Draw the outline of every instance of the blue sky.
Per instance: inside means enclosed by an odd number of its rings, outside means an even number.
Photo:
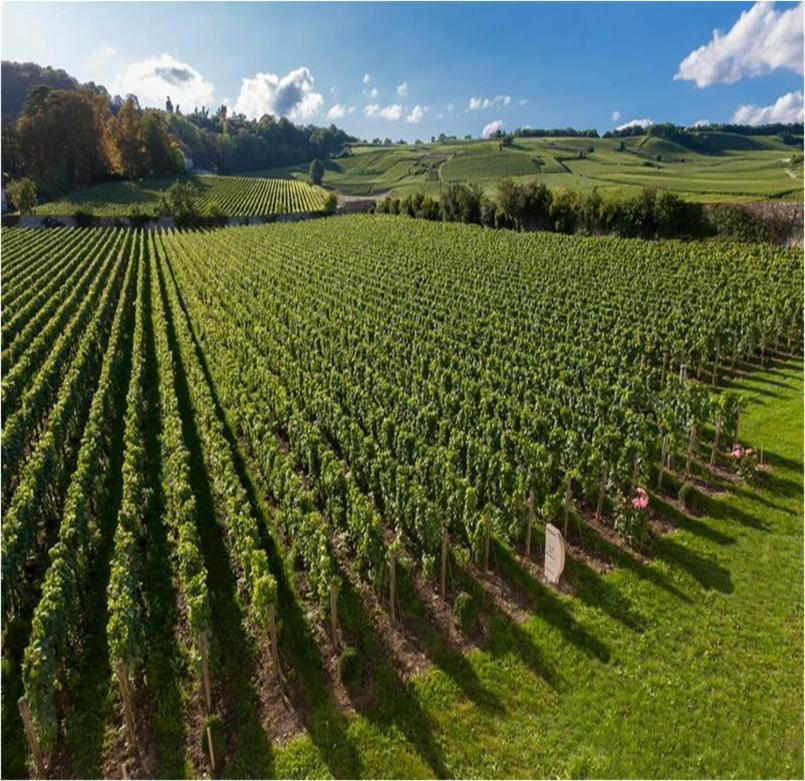
[[[691,3],[392,4],[388,3],[271,4],[267,3],[3,3],[2,7],[2,58],[59,66],[83,80],[95,80],[115,92],[134,91],[144,104],[162,103],[167,93],[186,111],[203,102],[215,107],[222,102],[252,115],[268,111],[319,124],[331,121],[362,137],[427,138],[440,132],[477,135],[497,121],[503,128],[573,126],[606,130],[639,118],[688,124],[699,120],[730,121],[742,105],[745,121],[799,118],[802,114],[802,6],[797,4]]]

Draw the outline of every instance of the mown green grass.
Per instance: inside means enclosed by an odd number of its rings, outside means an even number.
[[[560,596],[522,578],[532,617],[519,626],[498,612],[491,616],[488,639],[461,664],[438,658],[432,671],[390,693],[364,714],[351,717],[339,745],[326,745],[305,735],[276,753],[273,771],[282,776],[352,775],[384,777],[454,776],[737,777],[803,777],[803,622],[802,363],[756,375],[737,386],[751,403],[742,420],[741,441],[763,449],[771,470],[757,487],[741,486],[706,501],[702,517],[680,520],[680,529],[656,542],[655,560],[649,567],[623,555],[615,572],[602,576],[581,563],[570,564],[568,576],[574,595]]]

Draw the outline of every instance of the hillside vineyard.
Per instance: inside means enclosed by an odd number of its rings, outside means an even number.
[[[521,233],[379,217],[352,217],[216,231],[155,233],[110,229],[3,230],[2,314],[3,619],[31,624],[20,662],[24,695],[43,754],[53,753],[69,712],[90,623],[103,616],[108,670],[123,691],[120,719],[148,718],[128,710],[153,650],[144,629],[159,598],[147,588],[150,550],[166,546],[178,603],[173,631],[191,654],[190,674],[210,704],[205,655],[215,632],[213,594],[199,529],[204,522],[217,529],[243,605],[243,633],[271,652],[277,665],[277,581],[264,540],[277,539],[303,598],[316,607],[322,624],[337,633],[339,551],[346,550],[360,578],[386,600],[397,554],[406,551],[438,589],[443,556],[463,553],[482,562],[490,538],[521,553],[532,517],[566,526],[568,508],[606,508],[648,481],[661,459],[684,463],[701,431],[715,422],[718,378],[740,359],[801,343],[801,252],[769,246],[640,241]],[[252,510],[240,455],[270,510],[271,529],[264,530]],[[200,513],[201,492],[211,501],[214,519]],[[102,609],[87,597],[102,583]]]
[[[214,205],[230,216],[249,216],[321,211],[324,207],[326,195],[325,191],[304,181],[272,178],[203,175],[186,177],[182,179],[198,190],[198,206],[203,210]],[[79,208],[89,209],[99,216],[128,216],[133,207],[148,209],[157,206],[160,193],[171,183],[165,181],[146,183],[140,187],[127,182],[101,185],[81,190],[64,199],[45,203],[37,208],[37,214],[66,216]]]

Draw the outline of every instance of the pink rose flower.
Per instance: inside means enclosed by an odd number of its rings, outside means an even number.
[[[649,503],[648,495],[644,489],[638,488],[635,495],[632,500],[632,505],[635,510],[643,510],[647,508]]]

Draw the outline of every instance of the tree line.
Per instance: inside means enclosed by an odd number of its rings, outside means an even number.
[[[339,153],[353,138],[333,125],[323,127],[294,125],[287,119],[265,115],[253,121],[240,114],[230,114],[224,105],[211,114],[205,107],[184,115],[167,100],[166,111],[141,107],[135,95],[111,97],[104,87],[93,84],[82,85],[63,71],[3,63],[3,92],[2,163],[4,182],[25,177],[32,179],[40,196],[56,198],[80,187],[115,178],[131,179],[169,177],[193,168],[223,173],[234,173],[293,165],[317,158],[324,159]],[[17,113],[20,93],[24,88],[26,94]],[[50,83],[32,84],[38,77]],[[6,113],[6,97],[12,106]]]
[[[718,204],[706,209],[702,203],[689,202],[672,192],[646,188],[630,195],[601,194],[597,189],[587,192],[549,189],[544,183],[533,181],[520,183],[508,177],[499,183],[493,198],[489,198],[478,185],[450,184],[439,200],[419,192],[400,198],[388,196],[377,204],[375,213],[403,215],[419,219],[476,224],[488,227],[526,231],[546,231],[570,234],[600,235],[609,234],[631,238],[703,238],[714,236],[740,241],[778,241],[787,236],[790,228],[784,217],[763,218],[738,205]]]

